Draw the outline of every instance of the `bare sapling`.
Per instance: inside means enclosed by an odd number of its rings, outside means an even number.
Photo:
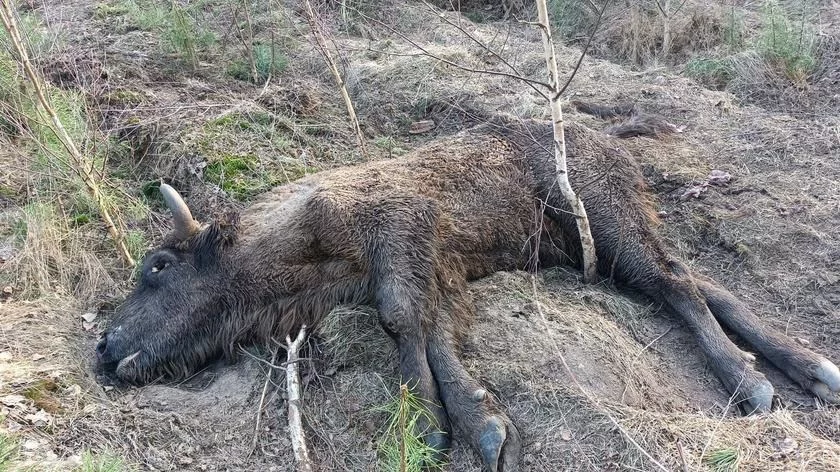
[[[0,9],[0,18],[16,54],[16,58],[22,67],[26,76],[30,80],[38,102],[42,106],[37,112],[46,114],[45,124],[56,137],[69,154],[71,170],[78,175],[91,198],[96,202],[100,214],[110,235],[113,239],[119,255],[128,266],[134,266],[135,262],[127,246],[124,231],[119,227],[111,215],[110,206],[102,191],[92,162],[81,153],[63,124],[48,98],[44,82],[34,68],[27,53],[27,47],[19,28],[11,1],[3,0]]]
[[[302,422],[302,417],[301,400],[302,402],[300,379],[298,365],[300,359],[299,352],[306,338],[306,326],[303,325],[295,339],[291,340],[290,336],[286,337],[287,350],[286,375],[286,381],[288,401],[288,421],[293,451],[297,465],[296,470],[300,472],[312,472],[316,470],[308,449]]]
[[[537,0],[538,24],[541,29],[547,67],[549,74],[549,101],[553,125],[554,145],[557,179],[560,190],[575,216],[582,248],[582,264],[584,281],[588,283],[595,283],[597,276],[597,261],[594,240],[591,233],[587,214],[582,201],[571,186],[568,175],[563,116],[560,98],[562,91],[560,83],[555,51],[549,20],[546,0]]]
[[[350,96],[347,89],[346,84],[331,53],[326,40],[325,34],[312,6],[309,0],[305,0],[306,15],[315,41],[316,47],[324,59],[334,79],[345,104],[352,128],[357,138],[357,143],[360,153],[364,159],[367,155],[364,137]]]

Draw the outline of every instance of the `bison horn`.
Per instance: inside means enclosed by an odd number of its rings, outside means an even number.
[[[199,223],[193,218],[187,205],[181,196],[174,188],[167,184],[161,184],[160,191],[165,201],[173,216],[174,228],[175,236],[182,240],[185,240],[193,236],[199,231],[200,227]]]

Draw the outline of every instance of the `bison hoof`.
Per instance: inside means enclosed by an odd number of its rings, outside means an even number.
[[[747,407],[748,413],[767,413],[771,411],[772,403],[774,395],[774,388],[770,382],[761,375],[761,379],[748,388],[744,390],[745,399],[748,405]]]
[[[519,470],[518,465],[521,448],[521,439],[516,428],[506,417],[494,415],[488,418],[480,435],[478,447],[485,468],[490,472],[513,472]]]
[[[832,404],[836,404],[840,403],[840,369],[833,363],[826,359],[822,359],[818,366],[815,370],[814,375],[815,380],[810,387],[811,391],[824,401]]]

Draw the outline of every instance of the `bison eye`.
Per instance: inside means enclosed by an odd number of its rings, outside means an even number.
[[[156,273],[162,271],[162,270],[170,265],[169,262],[161,260],[156,261],[151,268],[151,273]]]

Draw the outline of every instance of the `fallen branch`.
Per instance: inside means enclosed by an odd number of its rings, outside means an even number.
[[[315,470],[314,464],[310,457],[302,424],[302,415],[300,406],[301,400],[301,394],[300,377],[298,371],[298,355],[305,339],[306,327],[304,324],[293,342],[289,336],[286,337],[287,350],[286,379],[288,402],[288,420],[291,440],[298,471],[305,472],[311,472]]]
[[[274,364],[278,353],[278,347],[275,346],[269,366],[270,366],[266,375],[266,379],[259,402],[255,424],[254,436],[252,442],[251,454],[256,450],[258,442],[260,427],[264,404],[269,385],[271,384],[271,379],[275,368]]]

